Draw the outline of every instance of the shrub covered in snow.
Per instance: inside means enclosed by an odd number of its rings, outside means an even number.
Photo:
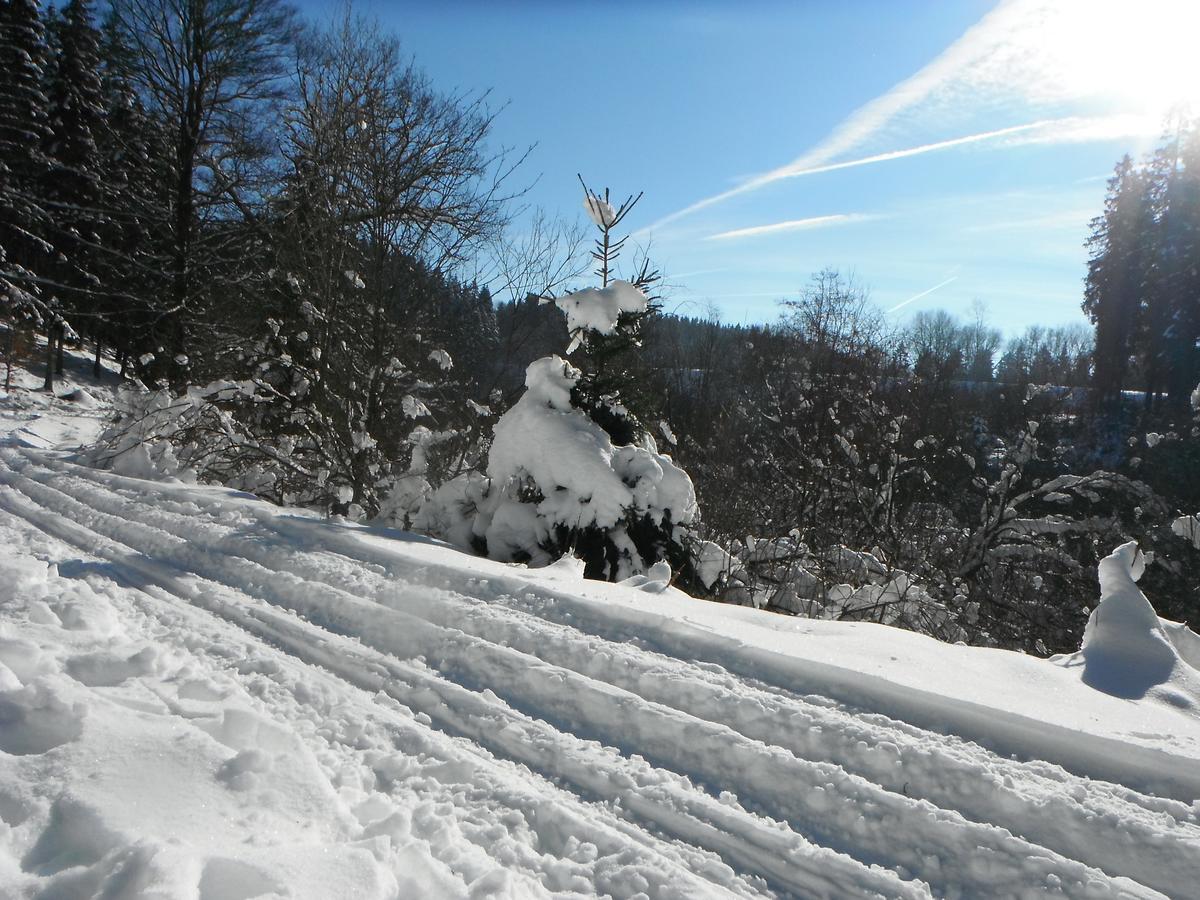
[[[603,199],[585,188],[585,205],[601,234],[594,253],[603,285],[571,293],[552,301],[565,313],[571,338],[567,354],[579,352],[580,368],[556,355],[539,358],[527,367],[525,393],[496,423],[486,465],[486,479],[464,475],[435,493],[416,518],[418,526],[499,559],[544,564],[570,552],[584,560],[586,576],[621,581],[663,562],[695,579],[689,532],[697,517],[696,495],[688,475],[657,447],[653,437],[623,402],[623,389],[631,389],[620,358],[636,346],[641,320],[653,310],[646,290],[656,278],[645,265],[633,282],[608,278],[623,241],[612,241],[611,233],[637,201],[633,197],[614,210],[605,195]]]
[[[978,620],[978,605],[958,595],[950,605],[937,600],[919,578],[886,562],[878,548],[868,554],[842,546],[817,551],[803,542],[797,530],[783,537],[771,539],[751,536],[734,541],[727,552],[707,541],[701,550],[701,582],[721,600],[807,618],[877,622],[916,631],[950,641],[967,639],[968,628]]]

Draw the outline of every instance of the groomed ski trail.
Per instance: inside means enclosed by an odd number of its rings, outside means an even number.
[[[467,884],[491,860],[531,893],[579,892],[622,896],[971,897],[1000,896],[1141,897],[1178,895],[1179,885],[1200,885],[1200,806],[1080,775],[1048,762],[1011,760],[960,738],[694,659],[601,613],[584,611],[517,575],[493,579],[422,560],[419,544],[359,540],[339,527],[218,492],[141,481],[77,465],[58,454],[10,446],[0,449],[0,527],[41,531],[48,541],[103,563],[114,580],[139,587],[126,626],[134,634],[150,620],[185,648],[187,635],[262,647],[297,684],[347,698],[339,722],[365,721],[394,745],[437,756],[470,790],[442,790],[427,776],[417,792],[405,781],[403,753],[390,760],[388,804],[436,803],[457,826],[438,849],[444,864]],[[318,758],[378,771],[355,739],[325,740]],[[290,714],[275,725],[312,743],[312,735],[295,721],[313,719],[308,688],[288,693]]]

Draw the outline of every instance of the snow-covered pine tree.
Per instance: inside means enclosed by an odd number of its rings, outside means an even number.
[[[100,35],[101,81],[103,113],[96,137],[100,158],[103,219],[99,238],[103,251],[93,265],[103,290],[94,300],[96,316],[89,326],[98,346],[102,340],[122,364],[122,373],[156,345],[150,337],[162,298],[169,296],[165,239],[169,212],[166,200],[167,152],[161,129],[150,116],[132,83],[132,52],[111,10],[103,22]]]
[[[88,0],[72,0],[51,22],[55,51],[47,82],[49,130],[45,145],[49,162],[42,192],[53,227],[54,241],[60,253],[52,270],[72,318],[83,331],[94,331],[87,323],[95,322],[98,279],[94,270],[99,251],[102,200],[100,157],[96,139],[104,114],[99,68],[99,41]]]
[[[614,277],[615,265],[626,239],[614,239],[614,232],[641,197],[630,197],[614,208],[607,190],[603,197],[584,186],[585,206],[599,233],[593,253],[601,286],[549,299],[566,315],[571,340],[567,352],[579,365],[554,355],[535,360],[526,371],[526,393],[497,421],[487,463],[487,484],[467,477],[439,492],[424,511],[423,524],[463,543],[469,540],[495,558],[544,563],[571,552],[583,560],[586,577],[616,581],[643,574],[665,585],[673,573],[692,581],[691,530],[698,516],[694,489],[686,473],[656,447],[655,441],[625,400],[638,394],[629,359],[638,345],[641,324],[657,308],[648,292],[658,277],[645,263],[631,282]],[[473,514],[469,532],[456,524]]]
[[[42,149],[48,136],[47,101],[43,89],[47,55],[45,32],[36,0],[11,0],[0,4],[0,315],[30,321],[48,331],[62,320],[56,301],[41,289],[41,271],[52,257],[53,248],[48,240],[49,220],[40,195],[49,163]]]

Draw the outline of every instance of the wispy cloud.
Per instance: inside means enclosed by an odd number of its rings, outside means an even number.
[[[751,179],[736,187],[697,202],[661,218],[643,230],[650,231],[731,198],[781,180],[894,160],[980,142],[1015,136],[1025,132],[1039,131],[1051,134],[1056,120],[1047,120],[1018,125],[954,138],[836,163],[820,164],[811,164],[808,155],[789,165]]]
[[[811,169],[859,147],[902,114],[930,99],[947,85],[979,67],[980,63],[1001,53],[1013,34],[1037,7],[1045,4],[1040,0],[1008,0],[985,16],[945,50],[916,73],[854,111],[821,142],[788,165],[762,176],[766,178],[793,170]]]
[[[958,276],[955,275],[936,285],[911,297],[885,311],[889,314],[925,297],[957,280]]]
[[[711,235],[704,240],[724,240],[757,236],[774,233],[814,229],[855,223],[877,219],[880,216],[869,214],[833,214],[742,228]]]
[[[788,164],[751,178],[731,189],[699,201],[660,219],[649,228],[655,228],[733,197],[800,173],[816,171],[835,158],[860,146],[901,113],[929,98],[941,87],[982,58],[995,53],[1005,40],[1019,14],[1019,7],[1026,5],[1022,0],[1010,0],[983,18],[941,54],[912,76],[855,110],[820,143]]]
[[[1133,137],[1154,137],[1161,133],[1163,120],[1156,114],[1114,114],[1113,115],[1082,117],[1068,117],[1041,123],[1041,127],[1014,135],[1005,141],[1006,146],[1018,146],[1030,144],[1057,144],[1084,143]]]
[[[720,267],[718,268],[712,268],[696,270],[679,273],[670,273],[671,279],[680,279],[690,277],[694,277],[711,274],[717,274],[729,271],[729,267]]]
[[[646,230],[652,230],[719,203],[785,179],[895,160],[987,141],[1007,148],[1032,144],[1078,143],[1156,134],[1159,113],[1119,114],[1062,117],[1072,102],[1095,94],[1098,86],[1117,80],[1112,63],[1093,51],[1080,56],[1078,31],[1100,14],[1088,4],[1094,0],[1006,0],[920,70],[854,111],[821,141],[794,160],[660,218]],[[988,120],[1027,118],[1038,109],[1053,117],[921,143],[901,149],[844,159],[890,133],[892,140],[910,129],[943,129],[955,121],[963,132]],[[1107,28],[1115,39],[1122,29]]]
[[[785,297],[790,293],[794,292],[794,289],[783,289],[776,291],[741,293],[729,293],[706,295],[713,299],[732,299],[755,298],[781,298]]]
[[[979,233],[1006,231],[1016,231],[1039,232],[1047,230],[1070,230],[1081,231],[1087,228],[1097,211],[1094,207],[1073,208],[1062,211],[986,222],[979,224],[965,226],[962,230],[966,232]]]

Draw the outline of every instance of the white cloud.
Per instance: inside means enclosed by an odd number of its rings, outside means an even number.
[[[1124,136],[1146,135],[1146,117],[1104,117],[1090,118],[1070,117],[1026,123],[942,140],[845,161],[816,165],[801,165],[809,159],[807,155],[791,164],[750,180],[734,188],[700,201],[664,217],[642,230],[647,232],[720,202],[777,181],[900,159],[967,145],[1004,139],[1006,145],[1031,144],[1070,143]]]
[[[1042,132],[1057,123],[1051,122],[1035,122],[933,142],[914,147],[891,151],[857,159],[802,168],[788,168],[786,172],[781,170],[774,180],[821,173],[914,156],[959,146],[1015,136],[1034,131]]]
[[[717,274],[729,271],[729,267],[721,267],[717,268],[712,268],[702,269],[678,273],[671,273],[670,277],[673,279],[681,279],[690,277],[694,277],[711,274]]]
[[[966,226],[961,230],[972,233],[980,233],[1006,231],[1024,231],[1029,232],[1051,230],[1070,230],[1081,231],[1087,228],[1098,210],[1094,207],[1074,208],[1063,211],[986,222],[980,224]]]

